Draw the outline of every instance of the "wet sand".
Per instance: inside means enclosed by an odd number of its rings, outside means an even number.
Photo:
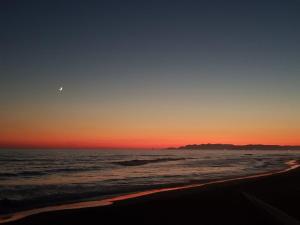
[[[298,204],[300,201],[300,168],[272,174],[264,174],[241,179],[233,179],[225,181],[213,182],[206,185],[197,185],[181,188],[183,187],[162,191],[155,191],[152,193],[137,194],[133,196],[126,195],[114,200],[107,201],[105,206],[84,208],[77,207],[59,211],[46,212],[26,217],[22,219],[4,224],[88,224],[200,224],[296,224],[300,218],[300,208]],[[294,163],[291,168],[296,167]]]

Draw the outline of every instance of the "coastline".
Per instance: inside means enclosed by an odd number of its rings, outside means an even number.
[[[15,213],[8,215],[4,215],[0,216],[0,224],[4,224],[14,222],[21,224],[23,219],[26,219],[30,221],[31,217],[38,215],[42,215],[47,217],[47,214],[56,213],[62,213],[68,211],[76,211],[93,209],[98,208],[105,208],[102,206],[107,206],[111,207],[113,206],[125,204],[129,201],[130,202],[139,201],[143,198],[159,198],[159,194],[161,195],[172,192],[175,193],[178,191],[185,191],[190,190],[208,188],[214,185],[219,185],[242,181],[250,181],[257,178],[262,178],[274,175],[283,174],[293,170],[299,168],[300,166],[297,160],[292,160],[285,163],[289,166],[285,169],[251,175],[240,177],[218,180],[210,181],[203,183],[185,185],[174,187],[169,187],[144,191],[122,195],[106,199],[89,201],[83,201],[79,202],[60,205],[51,206],[23,211]]]

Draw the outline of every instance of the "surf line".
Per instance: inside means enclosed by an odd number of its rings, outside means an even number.
[[[76,203],[71,203],[60,205],[50,206],[22,211],[11,214],[3,215],[0,216],[0,224],[19,220],[32,215],[48,212],[66,210],[85,208],[99,207],[111,205],[115,202],[136,198],[163,192],[181,190],[193,188],[202,187],[214,184],[218,184],[233,181],[249,179],[264,177],[272,175],[284,173],[300,167],[297,160],[292,160],[285,163],[288,167],[282,170],[246,176],[207,182],[206,183],[186,185],[175,187],[156,189],[134,193],[127,194],[114,197],[106,199],[89,201],[84,201]]]

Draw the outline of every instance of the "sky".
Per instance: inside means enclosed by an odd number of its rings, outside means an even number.
[[[267,1],[261,0],[241,1],[175,1],[114,1],[58,1],[52,0],[39,1],[3,0],[0,4],[0,23],[1,27],[0,44],[0,147],[69,147],[156,148],[198,143],[271,144],[300,145],[300,87],[300,12],[300,1]],[[63,92],[57,91],[63,85]]]

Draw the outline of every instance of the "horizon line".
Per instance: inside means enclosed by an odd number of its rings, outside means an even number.
[[[154,150],[161,150],[174,148],[175,149],[186,146],[193,145],[223,145],[244,146],[252,145],[271,146],[292,147],[299,147],[300,145],[300,144],[274,144],[268,143],[270,144],[253,143],[243,144],[221,143],[213,143],[207,142],[209,143],[190,144],[178,145],[168,146],[164,146],[158,147],[158,145],[154,146],[146,146],[148,147],[142,146],[84,146],[76,145],[72,146],[72,145],[68,146],[56,145],[58,146],[37,145],[0,145],[0,150],[3,149],[92,149],[90,150],[95,149],[104,150],[108,149],[113,150],[118,150],[134,149],[139,150],[137,149]]]

